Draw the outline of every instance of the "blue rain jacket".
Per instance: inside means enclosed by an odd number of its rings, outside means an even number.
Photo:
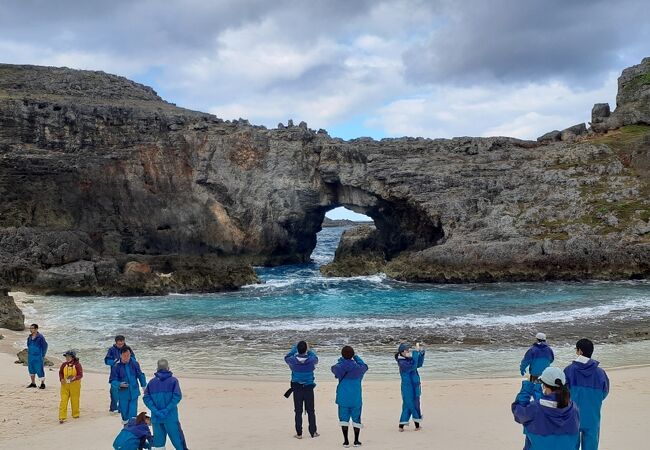
[[[130,360],[127,364],[122,363],[121,361],[112,366],[109,383],[118,390],[121,383],[128,383],[129,385],[127,389],[130,399],[134,399],[140,396],[140,391],[138,385],[138,381],[143,388],[147,386],[146,378],[141,369],[138,362],[134,360]],[[124,390],[120,389],[120,394],[121,396]]]
[[[401,379],[401,388],[402,398],[409,399],[421,396],[421,381],[417,369],[423,366],[425,351],[413,351],[411,358],[405,358],[401,356],[396,357],[399,368]]]
[[[143,400],[145,404],[152,412],[151,423],[175,422],[179,422],[177,405],[182,400],[182,395],[178,380],[173,376],[171,371],[165,370],[160,370],[155,373],[153,378],[148,383],[144,393]]]
[[[130,419],[113,442],[113,448],[116,450],[137,450],[141,448],[151,448],[151,444],[152,436],[149,428],[145,423],[137,424],[135,423],[135,419]]]
[[[314,370],[318,362],[318,358],[315,352],[310,349],[306,354],[298,354],[296,346],[293,346],[284,358],[291,370],[291,382],[298,383],[307,386],[315,386]]]
[[[28,356],[35,358],[41,358],[41,359],[45,357],[48,349],[48,345],[43,335],[37,332],[36,338],[33,340],[30,334],[27,338],[27,342]]]
[[[105,365],[107,365],[111,367],[120,361],[121,355],[121,349],[114,345],[109,348],[105,357],[104,360]],[[135,354],[131,349],[131,360],[136,360]]]
[[[595,360],[584,357],[574,361],[564,369],[572,400],[576,403],[580,411],[580,421],[581,429],[587,429],[598,428],[600,425],[602,403],[609,393],[609,380],[604,370],[599,367],[599,362]]]
[[[575,450],[579,444],[579,435],[580,413],[575,403],[571,401],[567,407],[563,408],[548,406],[550,402],[555,402],[555,395],[549,396],[542,396],[540,400],[535,399],[531,400],[534,394],[534,384],[528,381],[523,381],[521,390],[517,396],[511,408],[516,422],[524,425],[524,433],[526,437],[524,450]]]
[[[361,383],[364,375],[367,371],[368,367],[362,359],[356,354],[350,361],[341,357],[336,364],[331,367],[331,371],[339,381],[336,392],[336,402],[339,406],[352,408],[362,406],[362,390]]]
[[[544,370],[554,361],[554,354],[550,346],[548,346],[546,342],[539,342],[534,344],[528,349],[523,358],[520,365],[520,372],[523,377],[525,373],[527,367],[531,375],[539,377]]]

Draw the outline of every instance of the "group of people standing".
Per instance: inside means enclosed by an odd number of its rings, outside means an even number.
[[[110,390],[110,412],[121,416],[123,427],[113,443],[114,450],[138,450],[143,448],[164,449],[168,438],[176,450],[187,450],[186,440],[179,420],[177,404],[183,399],[178,379],[172,375],[167,359],[159,359],[154,377],[147,382],[133,351],[126,343],[125,336],[117,335],[113,346],[109,348],[104,361],[111,369],[109,378]],[[143,402],[151,412],[150,416],[145,413],[137,413],[140,388],[144,389]],[[153,435],[148,427],[153,425]]]
[[[521,389],[511,407],[515,421],[524,426],[525,441],[524,450],[597,450],[599,445],[601,410],[602,404],[609,392],[609,380],[604,370],[599,367],[599,362],[593,359],[594,345],[589,339],[579,339],[575,345],[576,357],[564,370],[551,366],[554,360],[554,353],[548,344],[544,333],[538,333],[536,337],[537,341],[529,348],[521,362],[520,369],[522,376],[529,370],[528,379],[522,381]]]
[[[113,448],[119,450],[164,449],[168,437],[176,450],[188,450],[179,419],[177,406],[182,398],[179,383],[170,370],[168,361],[164,358],[157,361],[157,369],[152,379],[147,382],[133,351],[126,343],[125,336],[117,335],[113,346],[109,348],[104,361],[110,368],[109,385],[110,404],[109,413],[121,415],[122,427],[113,444]],[[80,405],[81,381],[83,377],[83,369],[75,350],[68,350],[62,355],[66,358],[59,368],[60,392],[59,423],[64,424],[67,419],[68,407],[70,403],[73,418],[80,418]],[[32,324],[27,340],[28,358],[28,370],[31,381],[27,388],[46,389],[44,364],[48,345],[37,324]],[[137,413],[141,387],[143,390],[143,402],[151,412],[150,416],[145,412]],[[40,387],[36,383],[36,377],[40,378]],[[153,425],[153,435],[149,427]]]
[[[524,450],[598,450],[602,404],[609,392],[609,380],[606,373],[592,357],[595,345],[588,339],[579,339],[575,345],[576,357],[564,370],[551,365],[555,358],[544,333],[538,333],[534,344],[528,349],[520,364],[520,375],[528,374],[511,406],[515,421],[523,425],[525,437]],[[182,397],[178,380],[173,376],[166,359],[159,359],[154,377],[148,382],[124,336],[117,335],[113,346],[109,348],[104,361],[110,368],[110,413],[121,415],[122,427],[113,444],[116,450],[164,449],[168,437],[176,450],[188,450],[179,419],[177,406]],[[337,380],[336,400],[344,447],[350,447],[349,430],[351,421],[354,436],[352,446],[361,447],[360,434],[362,426],[362,380],[369,367],[351,346],[343,346],[341,356],[330,369]],[[285,394],[286,398],[293,394],[296,438],[303,439],[302,419],[303,411],[307,412],[309,433],[312,438],[318,437],[314,402],[315,370],[319,360],[314,350],[304,341],[299,341],[283,358],[291,370],[291,387]],[[420,402],[421,383],[418,371],[424,363],[425,351],[417,343],[413,351],[408,343],[401,343],[394,356],[401,376],[402,409],[398,424],[400,433],[413,420],[416,431],[420,429],[422,418]],[[83,369],[75,350],[68,350],[62,355],[66,358],[59,368],[59,380],[61,384],[60,423],[65,423],[70,403],[73,419],[80,416],[79,404]],[[29,383],[28,388],[46,389],[44,363],[48,345],[37,324],[32,324],[27,339]],[[143,402],[152,413],[138,412],[139,389],[143,389]],[[37,376],[41,385],[36,385]]]
[[[362,408],[362,380],[369,367],[351,346],[344,346],[341,351],[341,357],[330,369],[338,382],[335,402],[338,406],[338,416],[344,440],[343,447],[350,447],[349,428],[351,421],[354,435],[353,446],[359,448],[362,444],[360,439]],[[285,394],[286,398],[293,394],[295,419],[295,438],[302,439],[303,435],[302,421],[303,409],[308,414],[308,431],[312,438],[318,437],[314,403],[314,389],[316,385],[314,372],[318,363],[318,357],[305,341],[300,341],[290,349],[284,358],[291,371],[291,387]],[[422,417],[420,405],[421,385],[418,369],[423,365],[425,352],[418,343],[412,352],[409,344],[403,342],[398,348],[395,357],[401,377],[402,410],[398,426],[399,431],[403,431],[412,418],[418,431]]]

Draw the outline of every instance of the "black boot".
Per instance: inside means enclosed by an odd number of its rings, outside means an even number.
[[[353,428],[354,432],[354,447],[359,447],[363,444],[359,441],[360,428],[355,427]]]
[[[348,447],[350,446],[348,438],[348,426],[343,426],[341,427],[344,439],[343,445],[344,447]]]
[[[46,387],[44,382],[41,382],[40,387],[39,385],[39,389],[45,389]]]
[[[28,388],[35,388],[38,386],[34,383],[30,383],[27,387]]]

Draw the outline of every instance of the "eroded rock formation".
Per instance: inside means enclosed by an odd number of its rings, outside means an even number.
[[[643,77],[650,76],[650,59],[624,72],[616,110],[607,117],[598,109],[599,127],[587,132],[581,127],[543,142],[501,138],[342,140],[309,129],[305,123],[269,129],[253,126],[244,120],[230,122],[164,102],[149,88],[106,73],[30,66],[0,65],[0,279],[7,286],[49,293],[154,293],[230,289],[256,280],[251,264],[273,265],[308,261],[326,211],[341,205],[374,218],[377,244],[387,261],[386,271],[393,277],[416,281],[451,281],[646,277],[650,274],[649,146],[648,85]],[[149,272],[128,270],[130,261],[152,268]]]
[[[0,289],[0,328],[6,328],[11,330],[20,331],[25,330],[24,321],[24,316],[21,310],[17,306],[12,296],[9,296],[6,289]]]

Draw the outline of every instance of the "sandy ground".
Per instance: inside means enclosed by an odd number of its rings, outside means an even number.
[[[364,385],[363,429],[361,436],[364,448],[385,449],[401,449],[426,448],[449,449],[517,450],[523,447],[522,428],[513,421],[509,407],[520,386],[520,378],[488,380],[432,380],[424,382],[422,401],[425,418],[423,431],[398,433],[397,423],[401,406],[398,380],[367,380]],[[315,449],[340,448],[342,442],[334,401],[335,383],[330,380],[317,380],[316,409],[320,438],[294,440],[292,401],[282,396],[289,382],[265,381],[258,377],[247,380],[229,380],[178,376],[185,397],[178,408],[190,449]],[[48,386],[46,390],[26,389],[28,378],[26,367],[14,363],[12,344],[27,334],[0,330],[6,337],[0,344],[0,449],[43,449],[78,448],[109,449],[121,426],[119,417],[109,415],[107,373],[85,373],[82,386],[81,418],[59,425],[57,415],[59,399],[58,376],[54,369],[47,372]],[[613,387],[604,407],[601,450],[621,450],[647,448],[648,410],[650,403],[650,366],[608,370]],[[153,367],[144,367],[145,374],[152,375]]]

